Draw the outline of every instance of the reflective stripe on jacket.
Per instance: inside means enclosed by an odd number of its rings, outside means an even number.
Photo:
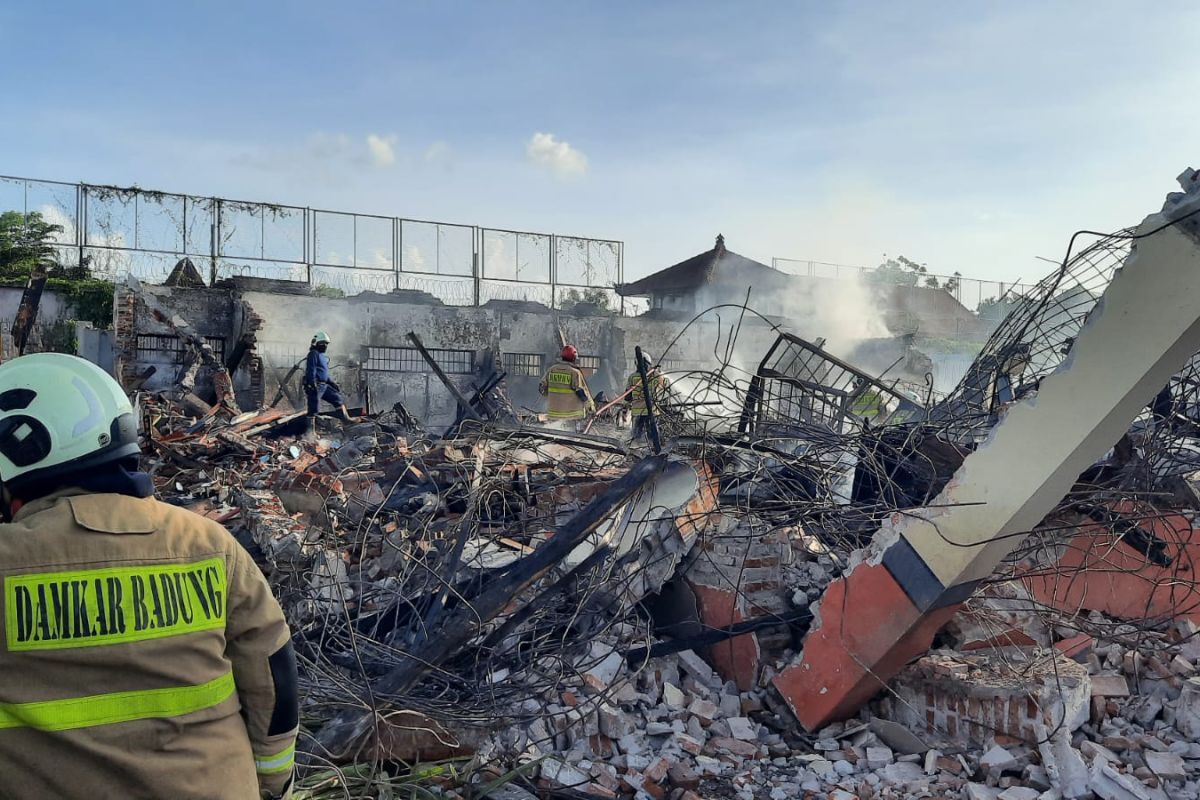
[[[560,361],[551,366],[540,383],[539,392],[548,397],[547,416],[551,419],[563,419],[582,418],[593,405],[592,398],[582,371],[572,364],[564,361]],[[582,389],[587,399],[582,401],[577,394]]]
[[[256,564],[223,527],[185,510],[149,499],[66,490],[20,507],[13,523],[0,525],[0,576],[3,580],[3,649],[0,653],[0,768],[5,776],[5,795],[24,797],[88,797],[257,798],[262,789],[279,795],[290,780],[296,730],[270,735],[276,695],[269,660],[290,638],[281,610]]]
[[[643,416],[647,414],[647,407],[643,391],[643,383],[639,372],[634,372],[628,377],[627,388],[628,394],[626,402],[633,416]],[[650,370],[647,376],[655,407],[662,405],[667,396],[667,378],[657,370]]]
[[[849,413],[866,418],[873,418],[878,416],[884,411],[883,399],[879,392],[873,389],[867,389],[858,395],[853,401]]]

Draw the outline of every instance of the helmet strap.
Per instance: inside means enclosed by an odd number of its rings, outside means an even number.
[[[8,523],[12,521],[14,516],[23,504],[21,500],[14,498],[6,486],[0,486],[0,522]]]

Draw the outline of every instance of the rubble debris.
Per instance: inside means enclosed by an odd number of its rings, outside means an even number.
[[[223,522],[254,552],[293,624],[304,686],[306,735],[300,746],[309,764],[400,762],[474,752],[478,761],[525,769],[522,790],[552,796],[687,800],[700,797],[977,798],[1177,797],[1200,800],[1200,639],[1192,596],[1199,446],[1200,360],[1193,358],[1169,380],[1173,408],[1138,415],[1112,452],[1084,458],[1080,473],[1004,497],[968,497],[975,465],[1031,412],[1020,399],[1053,398],[1054,372],[1079,340],[1072,370],[1088,366],[1086,319],[1113,271],[1072,285],[1077,270],[1124,261],[1130,242],[1117,236],[1084,252],[1019,304],[949,399],[925,405],[788,333],[746,381],[727,364],[678,398],[689,414],[664,417],[659,452],[643,459],[618,439],[523,427],[505,409],[502,372],[458,390],[459,418],[441,437],[428,435],[401,404],[354,425],[319,418],[314,439],[297,438],[298,413],[279,406],[242,413],[224,389],[212,404],[189,393],[190,365],[168,391],[137,395],[147,459],[162,498]],[[997,544],[975,541],[926,562],[908,536],[914,527],[959,516],[1009,518]],[[207,360],[184,321],[160,309],[159,321]],[[1152,238],[1140,242],[1141,269],[1155,257]],[[975,571],[945,578],[960,555]]]

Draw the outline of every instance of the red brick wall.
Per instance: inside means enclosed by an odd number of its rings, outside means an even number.
[[[734,518],[726,518],[705,530],[686,570],[686,578],[697,597],[701,620],[707,626],[722,627],[748,619],[788,612],[782,569],[788,545],[782,532],[744,521],[740,526]],[[713,645],[708,655],[714,667],[727,680],[734,680],[743,691],[756,685],[762,654],[779,648],[791,638],[786,629],[745,635]]]

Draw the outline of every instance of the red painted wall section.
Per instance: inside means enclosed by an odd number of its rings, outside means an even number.
[[[717,643],[711,647],[708,654],[709,661],[723,679],[734,681],[742,692],[755,688],[761,659],[761,650],[755,634],[748,634]],[[689,582],[697,600],[702,623],[709,627],[725,627],[746,619],[739,595],[732,591]]]
[[[1151,563],[1144,554],[1121,542],[1106,527],[1099,525],[1081,526],[1057,564],[1025,573],[1020,579],[1037,601],[1067,613],[1097,611],[1125,620],[1188,618],[1200,625],[1200,593],[1197,589],[1197,565],[1200,561],[1200,529],[1193,528],[1186,518],[1178,515],[1151,516],[1162,513],[1153,509],[1129,507],[1118,509],[1166,544],[1166,553],[1172,564],[1164,567]]]
[[[923,615],[913,604],[885,567],[860,564],[850,574],[831,583],[819,602],[820,627],[809,631],[800,658],[776,677],[773,683],[787,701],[800,722],[810,732],[830,723],[853,715],[910,661],[926,653],[935,634],[961,608],[958,604]]]

